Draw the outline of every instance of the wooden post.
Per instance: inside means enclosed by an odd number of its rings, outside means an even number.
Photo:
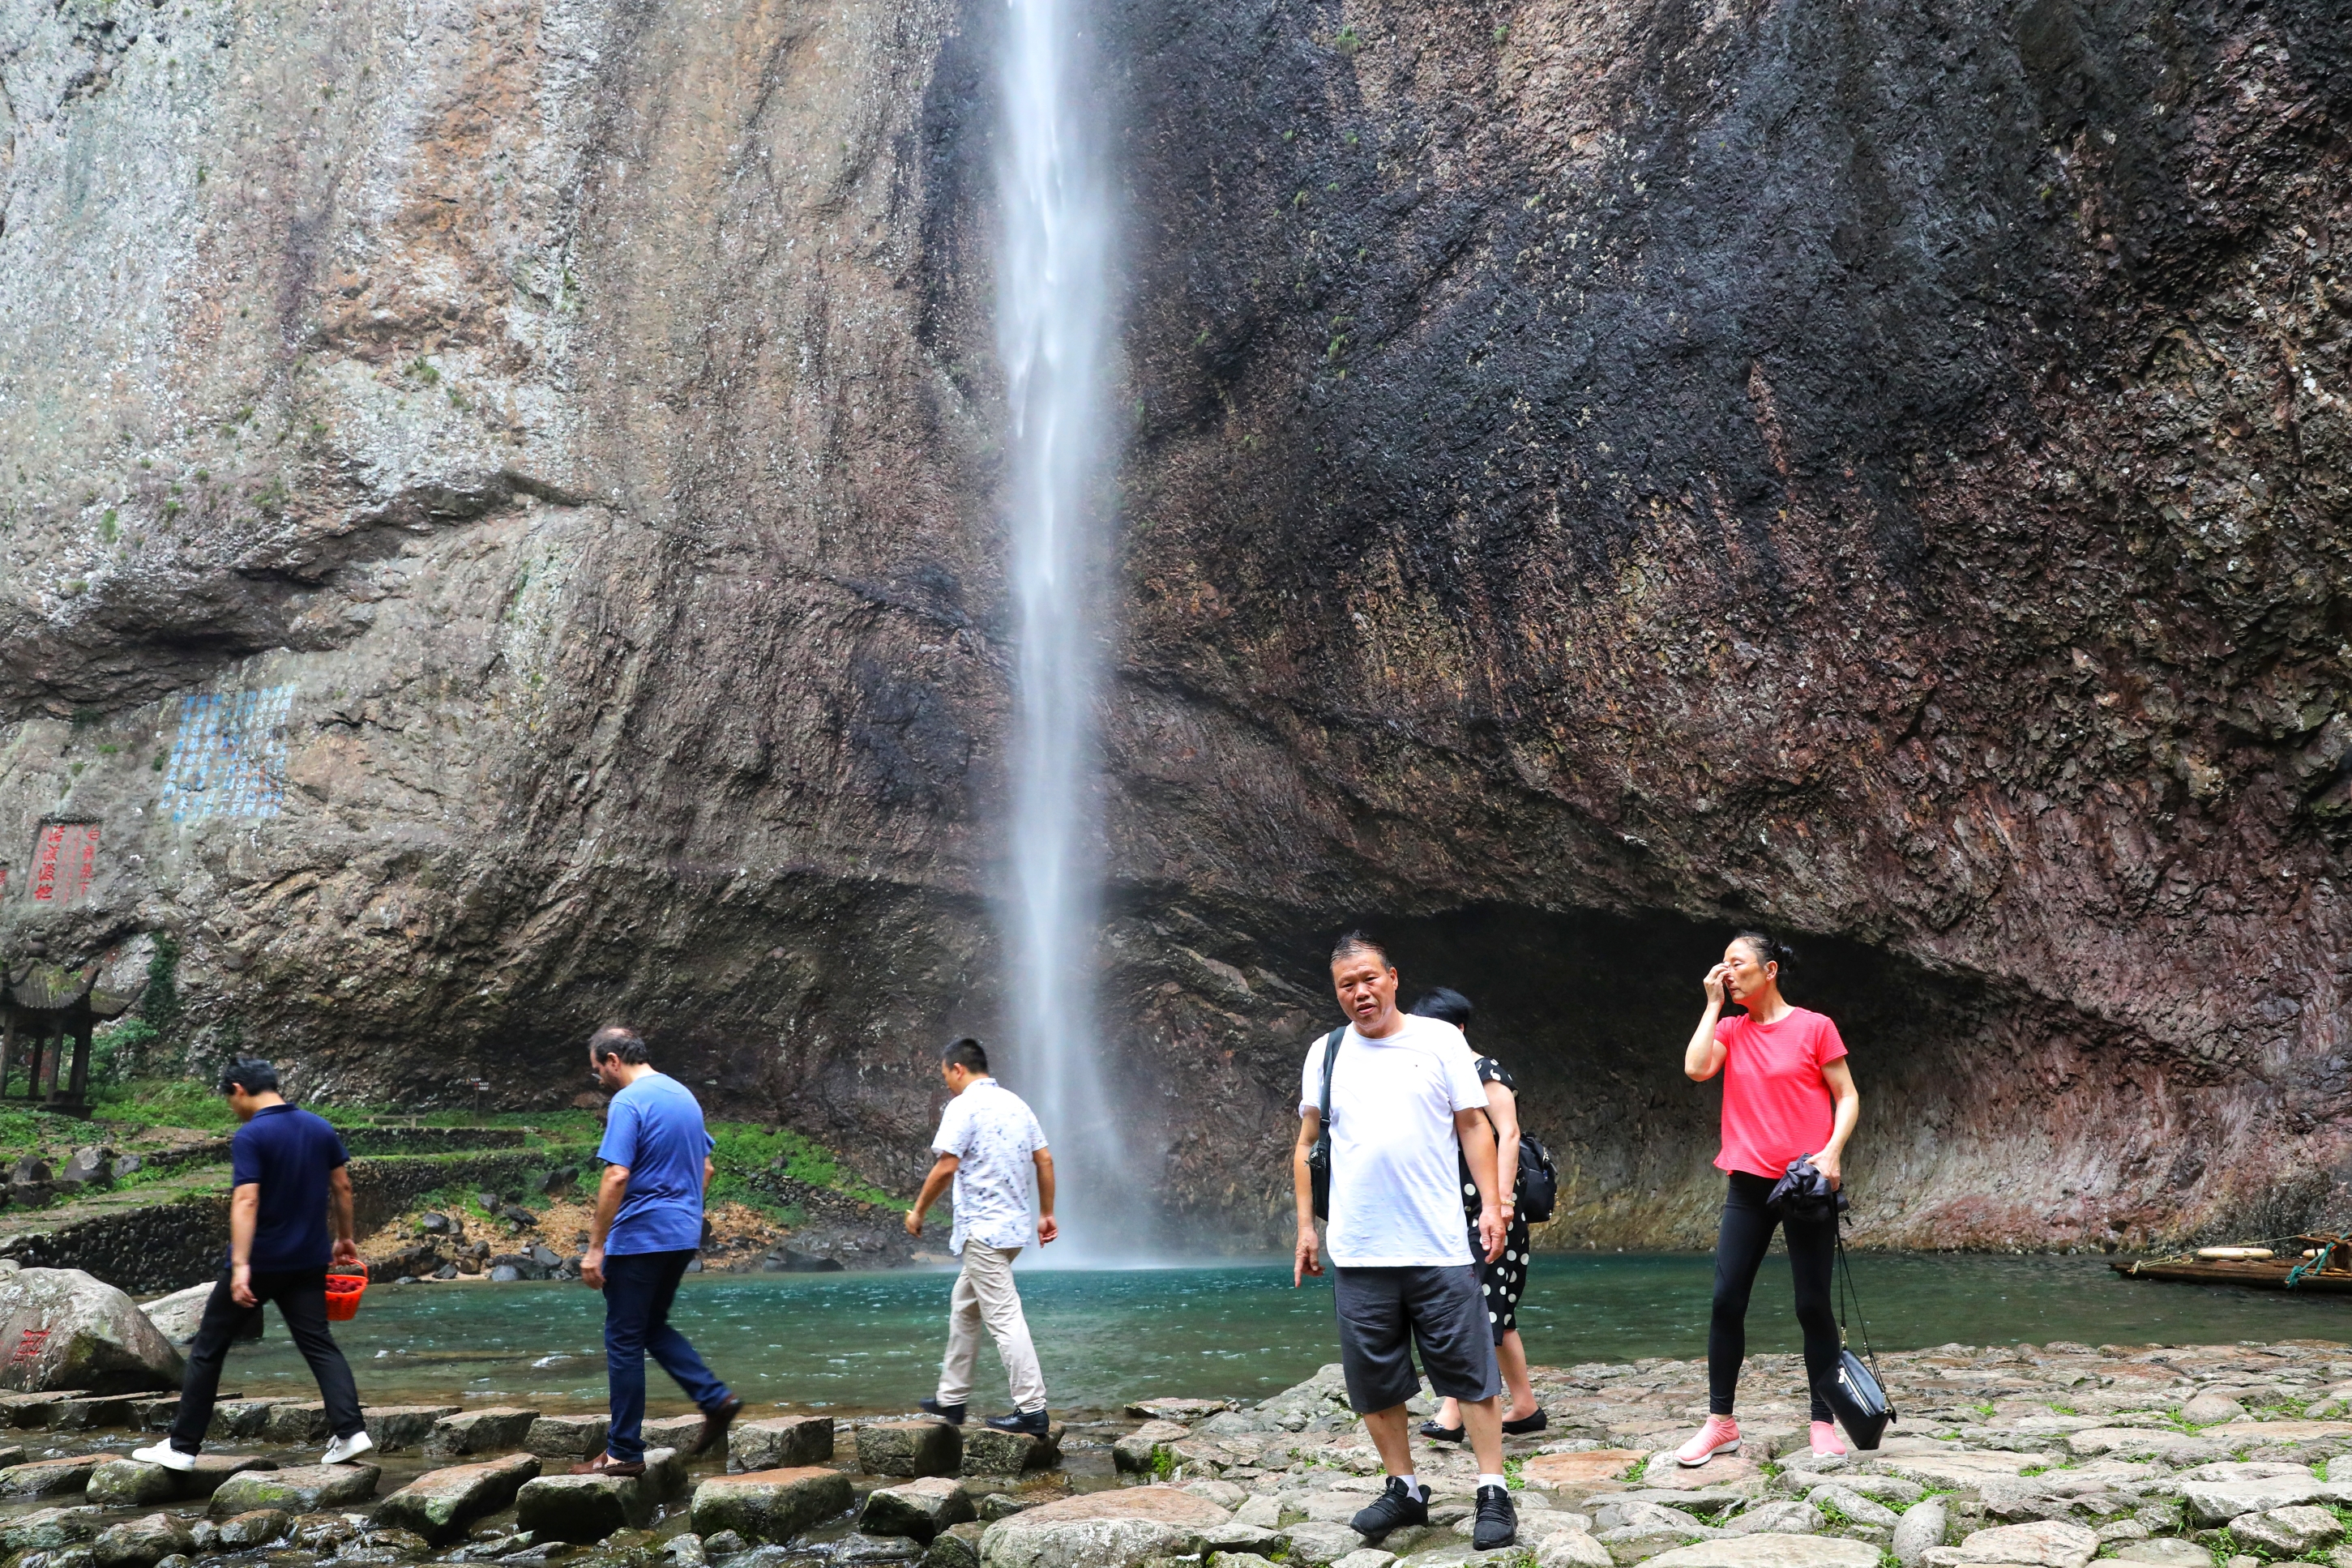
[[[86,1005],[80,1009],[74,1025],[74,1049],[69,1079],[69,1098],[78,1108],[87,1103],[89,1061],[92,1048],[93,1017]]]
[[[16,1037],[16,1016],[13,1008],[0,1007],[0,1101],[4,1101],[6,1095],[8,1080],[15,1055]]]
[[[42,1045],[37,1062],[37,1072],[31,1097],[37,1099],[45,1098],[54,1087],[58,1051],[62,1037],[61,1028],[54,1038],[46,1027],[41,1030]]]

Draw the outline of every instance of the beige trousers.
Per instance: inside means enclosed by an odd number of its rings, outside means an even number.
[[[977,1365],[982,1324],[993,1339],[1008,1376],[1013,1409],[1024,1412],[1045,1407],[1047,1394],[1013,1276],[1012,1264],[1021,1249],[996,1249],[968,1239],[963,1249],[961,1270],[951,1294],[948,1343],[936,1397],[943,1406],[966,1403]]]

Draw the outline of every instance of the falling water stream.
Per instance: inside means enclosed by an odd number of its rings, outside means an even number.
[[[1121,1212],[1118,1133],[1095,1048],[1099,1038],[1093,970],[1099,860],[1093,709],[1107,631],[1101,570],[1110,510],[1104,491],[1106,362],[1111,339],[1110,204],[1095,93],[1089,91],[1076,0],[1010,0],[1003,78],[997,325],[1009,402],[1011,579],[1016,613],[1018,713],[1012,780],[1015,1039],[1006,1077],[1035,1107],[1055,1155],[1064,1238],[1050,1261],[1098,1263],[1131,1254],[1132,1228]]]

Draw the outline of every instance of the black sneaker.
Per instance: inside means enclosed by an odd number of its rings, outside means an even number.
[[[919,1408],[949,1425],[961,1427],[965,1423],[967,1408],[966,1404],[943,1405],[934,1397],[924,1397],[919,1401]]]
[[[987,1417],[985,1423],[988,1427],[998,1430],[1019,1433],[1040,1438],[1050,1436],[1050,1417],[1046,1408],[1041,1407],[1035,1410]]]
[[[1409,1490],[1403,1478],[1390,1477],[1381,1497],[1354,1515],[1349,1523],[1359,1533],[1377,1541],[1396,1529],[1425,1525],[1429,1522],[1429,1490]]]
[[[1510,1544],[1516,1536],[1517,1520],[1515,1508],[1506,1489],[1489,1485],[1478,1489],[1476,1495],[1476,1514],[1472,1544],[1477,1551],[1486,1551]]]

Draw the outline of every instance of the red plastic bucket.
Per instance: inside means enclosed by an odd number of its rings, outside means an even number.
[[[331,1274],[326,1277],[326,1314],[330,1321],[343,1322],[354,1319],[369,1282],[365,1275]]]

